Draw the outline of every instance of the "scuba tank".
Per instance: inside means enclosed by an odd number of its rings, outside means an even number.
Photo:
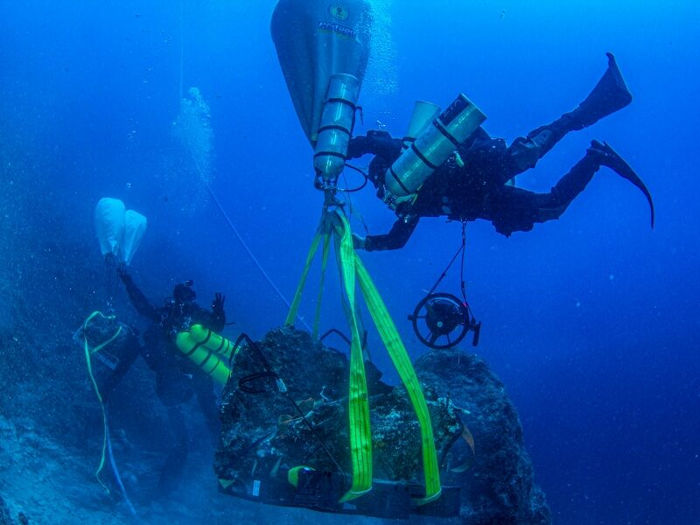
[[[389,169],[386,178],[386,192],[385,201],[394,209],[400,204],[413,198],[422,185],[435,169],[448,159],[458,146],[472,135],[487,117],[464,95],[460,94],[450,106],[432,121],[432,125],[423,126],[423,131],[402,153]]]
[[[407,132],[403,138],[402,150],[408,149],[420,134],[425,130],[427,126],[439,116],[440,112],[440,107],[432,102],[422,101],[420,100],[415,102],[414,109],[412,113]]]
[[[348,146],[355,120],[356,104],[359,97],[360,83],[356,77],[349,74],[339,73],[331,76],[324,105],[320,124],[317,134],[317,140],[314,151],[314,169],[316,174],[322,178],[323,186],[335,186],[338,177],[344,168]]]

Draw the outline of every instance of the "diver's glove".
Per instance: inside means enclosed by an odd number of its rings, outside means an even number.
[[[218,317],[223,317],[225,313],[224,314],[224,310],[225,296],[221,293],[217,292],[211,306],[214,314]]]
[[[116,267],[120,264],[114,254],[110,252],[110,253],[105,254],[104,259],[105,263],[108,268]]]
[[[357,250],[365,250],[366,248],[366,238],[355,234],[352,234],[353,244],[354,249]]]
[[[390,158],[397,156],[401,148],[401,140],[392,138],[388,132],[371,130],[364,136],[359,136],[351,139],[348,146],[347,158],[357,158],[367,154],[372,154]]]
[[[131,277],[128,273],[126,263],[122,262],[117,265],[116,270],[117,273],[122,282],[127,285],[132,283]]]
[[[364,136],[359,136],[351,139],[348,145],[347,156],[348,159],[357,158],[369,153],[368,137]]]

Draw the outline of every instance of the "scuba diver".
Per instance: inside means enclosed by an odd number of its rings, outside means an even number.
[[[132,329],[127,330],[127,336],[120,344],[121,352],[120,359],[109,375],[100,381],[102,396],[106,400],[139,355],[143,357],[147,365],[156,374],[156,393],[167,410],[169,424],[174,436],[172,446],[160,475],[158,489],[159,495],[166,495],[177,486],[188,454],[188,436],[184,415],[180,407],[195,394],[213,440],[218,439],[220,427],[214,383],[211,377],[205,373],[176,347],[174,341],[178,333],[188,329],[194,324],[200,324],[216,332],[222,331],[226,321],[224,308],[225,298],[221,293],[216,293],[210,310],[203,309],[195,301],[196,297],[192,281],[177,284],[174,288],[172,297],[167,299],[164,306],[159,308],[152,306],[128,273],[124,264],[119,264],[116,271],[124,284],[131,303],[140,315],[152,322],[143,334],[143,344],[139,343],[139,338]]]
[[[456,144],[456,150],[442,165],[434,166],[413,146],[407,146],[402,139],[396,139],[382,131],[369,131],[366,136],[351,138],[347,158],[356,158],[370,153],[375,155],[369,166],[369,178],[377,189],[377,195],[385,201],[390,201],[387,189],[387,172],[401,185],[391,166],[407,147],[413,149],[423,162],[435,169],[412,197],[392,205],[398,217],[389,233],[382,235],[354,236],[355,247],[367,251],[397,249],[404,246],[422,217],[445,216],[452,220],[469,221],[483,219],[491,221],[499,233],[509,236],[516,231],[530,231],[535,224],[559,218],[569,205],[583,190],[601,166],[606,166],[639,188],[647,198],[651,211],[652,229],[654,224],[654,210],[651,194],[633,169],[606,143],[593,140],[584,157],[546,193],[537,193],[514,187],[512,181],[515,176],[531,168],[560,140],[569,132],[585,128],[628,105],[632,99],[612,54],[608,53],[608,68],[587,98],[575,109],[547,125],[540,127],[517,139],[508,148],[503,139],[490,137],[480,126],[466,141]]]

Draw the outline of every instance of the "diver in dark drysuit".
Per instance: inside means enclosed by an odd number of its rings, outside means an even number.
[[[532,131],[525,137],[517,138],[508,148],[503,139],[490,137],[481,127],[465,142],[459,145],[456,152],[430,175],[418,192],[414,202],[400,204],[396,209],[398,219],[388,234],[354,238],[356,248],[370,250],[398,249],[405,245],[421,217],[447,216],[451,220],[469,221],[484,219],[491,221],[498,232],[508,236],[515,231],[530,231],[536,223],[557,219],[574,199],[586,186],[601,166],[606,166],[630,181],[644,193],[650,205],[652,226],[654,222],[654,210],[651,195],[641,180],[627,163],[607,144],[593,141],[583,158],[547,193],[537,193],[518,188],[508,184],[515,176],[530,168],[569,132],[590,126],[602,118],[628,105],[632,98],[626,86],[612,54],[608,53],[608,69],[588,97],[574,110],[565,114],[555,121]],[[370,153],[375,155],[369,167],[369,178],[377,188],[379,197],[384,198],[384,178],[388,169],[402,152],[402,140],[392,138],[387,132],[370,132],[366,135],[351,139],[347,157],[354,158]]]
[[[194,324],[200,324],[216,332],[221,332],[225,325],[224,296],[218,292],[213,301],[211,311],[205,310],[195,302],[196,295],[189,281],[175,286],[172,298],[167,300],[165,306],[158,308],[152,306],[122,265],[117,270],[131,302],[139,314],[152,322],[143,335],[143,346],[139,343],[138,338],[132,334],[128,344],[123,344],[121,358],[116,368],[102,383],[100,389],[106,399],[140,354],[156,376],[156,392],[162,403],[167,407],[169,423],[174,436],[173,446],[161,472],[158,489],[161,494],[169,493],[178,483],[188,452],[188,435],[183,414],[179,406],[195,395],[214,440],[218,437],[220,425],[213,380],[182,354],[175,345],[174,339],[178,332],[186,330]]]

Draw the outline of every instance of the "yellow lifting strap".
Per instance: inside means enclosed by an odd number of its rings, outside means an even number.
[[[361,260],[356,256],[356,268],[361,289],[373,320],[384,344],[408,394],[420,425],[422,454],[426,492],[426,496],[415,503],[419,505],[426,504],[440,497],[441,491],[440,477],[431,418],[423,392],[408,354],[384,303]]]
[[[322,258],[321,273],[319,285],[319,290],[317,295],[316,308],[314,319],[313,331],[312,335],[313,339],[318,339],[320,323],[322,299],[324,291],[325,275],[330,249],[330,242],[331,238],[330,235],[323,235],[323,247]]]
[[[372,449],[369,404],[361,340],[357,322],[355,293],[356,289],[354,259],[355,257],[351,234],[348,227],[341,232],[336,231],[336,255],[348,304],[346,310],[351,336],[350,369],[348,406],[350,446],[353,475],[352,485],[349,491],[341,498],[341,502],[352,500],[368,492],[372,486]]]
[[[438,464],[430,415],[421,388],[409,357],[385,305],[361,260],[354,250],[351,229],[345,216],[337,211],[325,211],[312,243],[295,297],[285,323],[290,325],[294,322],[310,267],[321,240],[324,239],[324,262],[327,255],[327,243],[331,234],[335,239],[336,254],[343,288],[347,299],[346,311],[351,334],[350,376],[349,385],[349,433],[353,475],[352,486],[340,501],[348,501],[367,493],[372,488],[372,450],[369,406],[362,348],[356,308],[355,294],[357,282],[382,340],[407,391],[420,425],[424,475],[427,495],[414,503],[421,505],[437,499],[441,493]]]
[[[297,317],[299,307],[305,285],[312,263],[320,242],[328,233],[322,233],[321,229],[323,224],[323,219],[322,223],[314,236],[311,246],[307,255],[306,262],[289,311],[284,325],[293,325]]]
[[[312,335],[314,339],[318,338],[323,290],[325,281],[325,274],[330,248],[330,242],[331,238],[330,233],[326,227],[326,222],[322,219],[321,223],[312,241],[301,278],[296,290],[289,312],[285,321],[285,325],[292,325],[297,317],[299,307],[303,292],[314,257],[318,249],[319,245],[323,240],[322,264],[320,282],[316,309]]]
[[[95,477],[107,493],[111,493],[108,487],[101,479],[101,473],[105,465],[106,459],[108,432],[107,414],[103,398],[93,372],[92,363],[92,355],[98,352],[107,346],[119,336],[122,330],[121,324],[114,334],[107,340],[91,349],[87,337],[87,329],[92,320],[97,316],[110,321],[114,320],[116,316],[105,316],[101,311],[95,311],[87,317],[82,326],[82,331],[84,347],[84,353],[89,377],[101,408],[103,424],[103,435],[101,456],[98,467],[95,473]]]

